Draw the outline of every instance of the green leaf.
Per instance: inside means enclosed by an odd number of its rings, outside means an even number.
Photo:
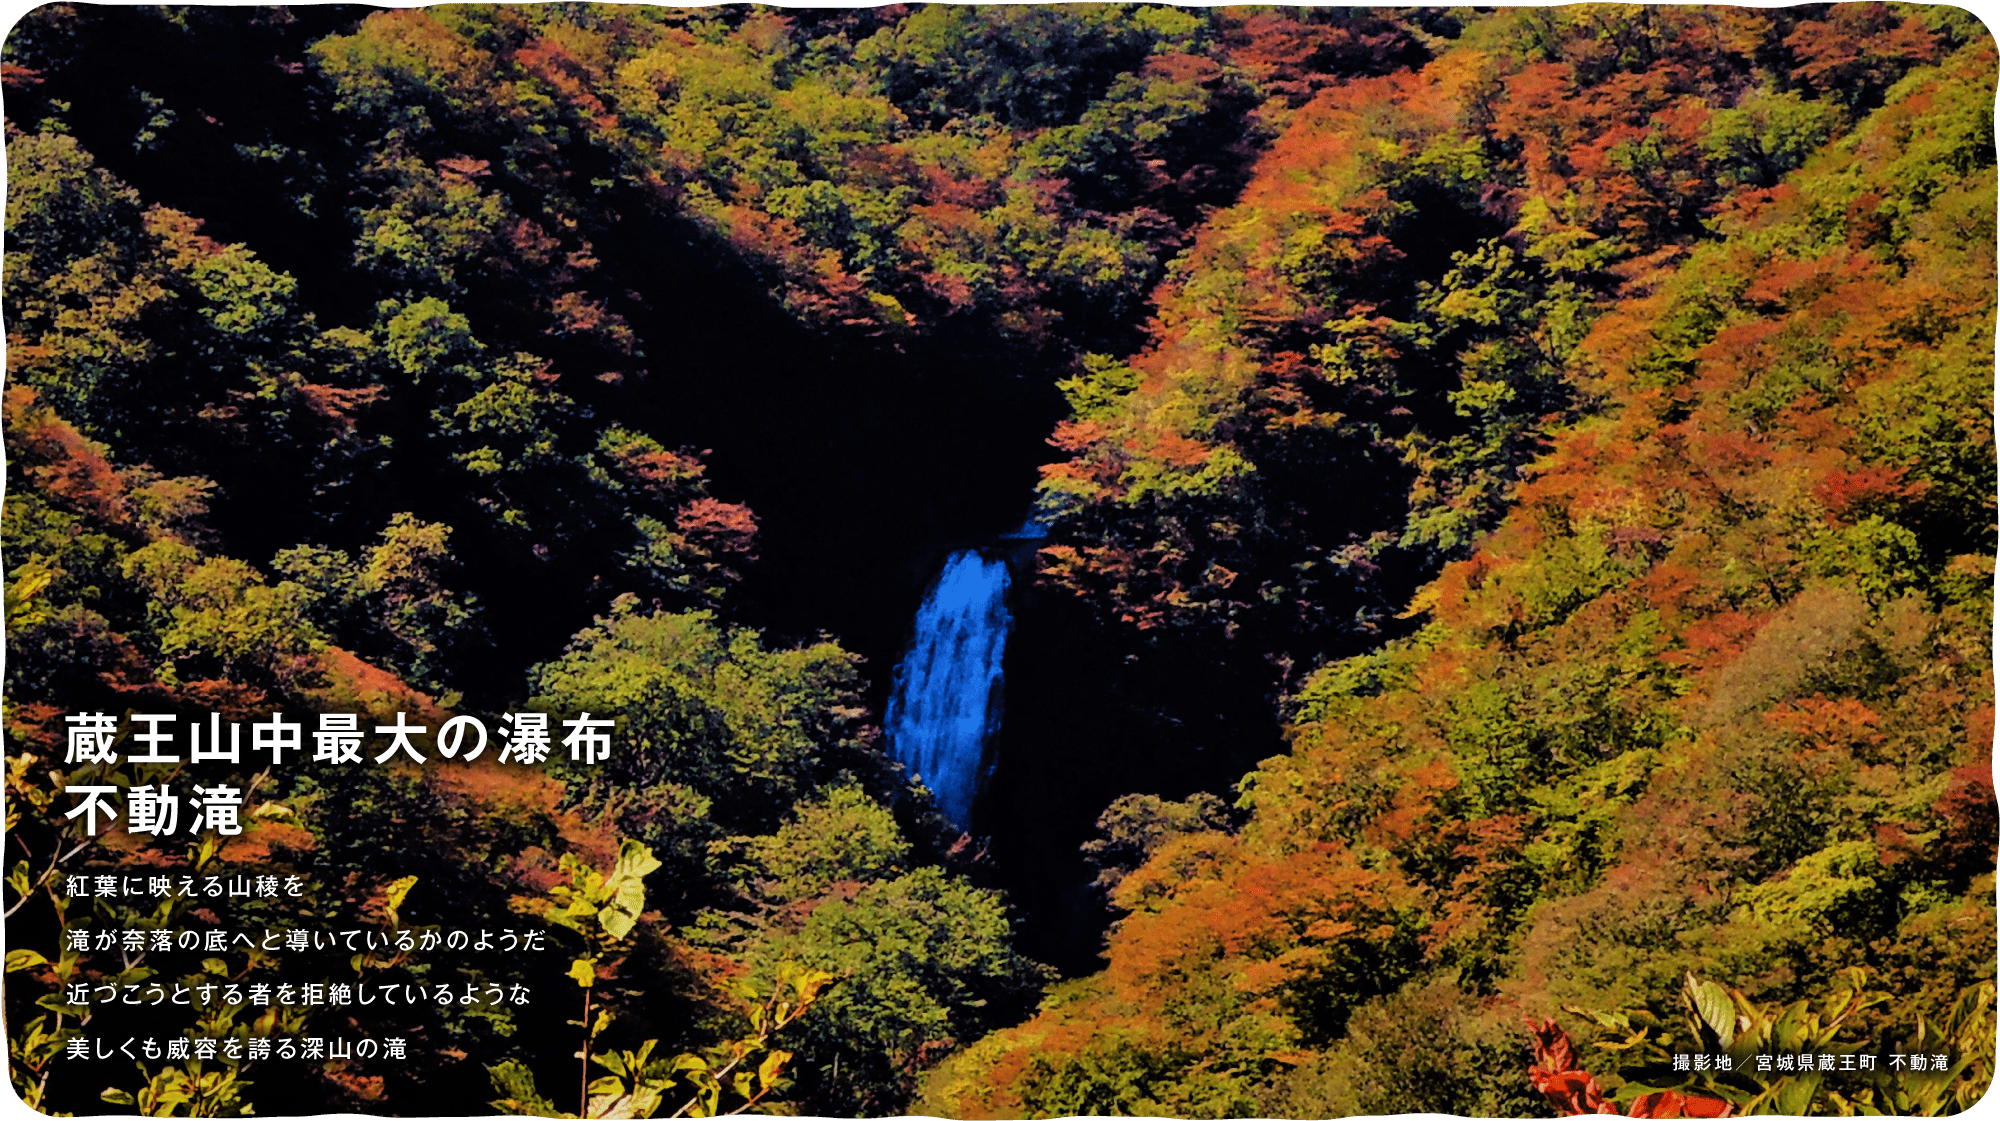
[[[621,1078],[612,1076],[601,1076],[587,1083],[586,1090],[593,1100],[601,1096],[615,1098],[623,1096],[625,1089],[624,1083]],[[596,1117],[604,1116],[594,1107],[591,1112],[591,1116]]]
[[[1771,1100],[1772,1112],[1800,1116],[1805,1114],[1820,1082],[1820,1076],[1816,1073],[1810,1076],[1795,1077],[1778,1087]]]
[[[28,949],[17,949],[6,952],[5,961],[5,972],[14,972],[45,964],[49,961],[38,952]]]
[[[1798,1001],[1784,1009],[1772,1023],[1770,1030],[1771,1039],[1776,1050],[1794,1052],[1805,1050],[1806,1022],[1808,1007],[1806,1001]]]
[[[793,979],[795,989],[799,996],[801,1008],[813,1002],[819,994],[838,979],[833,973],[814,969],[802,969]]]
[[[670,1069],[674,1072],[706,1072],[710,1065],[701,1056],[690,1053],[683,1053],[674,1057],[670,1064]]]
[[[37,1006],[59,1014],[75,1016],[83,1015],[84,1008],[68,1004],[60,992],[43,994],[34,1001]]]
[[[614,876],[640,879],[664,866],[649,847],[636,840],[626,839],[622,843]]]
[[[1687,991],[1701,1020],[1709,1027],[1726,1049],[1733,1041],[1735,1034],[1735,1005],[1724,987],[1714,982],[1696,980],[1691,973],[1687,980]]]
[[[608,936],[614,939],[623,939],[631,931],[644,909],[643,877],[663,866],[648,846],[628,838],[622,844],[617,862],[610,876],[605,879],[596,894],[601,903],[599,921]]]
[[[660,1090],[650,1087],[635,1087],[628,1089],[614,1078],[604,1078],[591,1083],[588,1088],[589,1102],[588,1117],[620,1120],[651,1117],[658,1109],[661,1098]]]
[[[1626,1015],[1614,1012],[1604,1012],[1565,1005],[1564,1011],[1589,1018],[1600,1026],[1628,1031],[1631,1025],[1630,1018]]]
[[[499,1097],[489,1104],[503,1112],[524,1115],[548,1117],[563,1117],[572,1115],[557,1110],[553,1104],[539,1094],[532,1071],[517,1060],[510,1059],[487,1068],[490,1083]]]

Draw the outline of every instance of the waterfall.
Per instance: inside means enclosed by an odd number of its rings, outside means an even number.
[[[980,777],[984,743],[999,723],[1003,649],[1011,620],[1004,602],[1009,579],[1005,562],[985,559],[974,549],[952,554],[917,613],[912,644],[895,674],[884,723],[891,750],[902,763],[920,775],[946,817],[963,828],[967,824]]]

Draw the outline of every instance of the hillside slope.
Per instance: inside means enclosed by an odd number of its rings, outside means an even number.
[[[1415,633],[1313,673],[1290,699],[1290,753],[1268,760],[1241,785],[1242,828],[1171,833],[1117,888],[1105,971],[1055,989],[1029,1023],[985,1039],[935,1072],[920,1109],[958,1116],[1100,1114],[1321,1116],[1417,1109],[1503,1115],[1545,1110],[1527,1079],[1522,1017],[1556,1015],[1573,1031],[1600,1030],[1564,1006],[1677,1020],[1686,973],[1780,1004],[1833,994],[1853,966],[1887,999],[1846,1024],[1844,1046],[1884,1047],[1946,1020],[1959,993],[1994,973],[1991,591],[1994,552],[1992,39],[1974,30],[1963,47],[1885,87],[1878,107],[1780,181],[1722,192],[1697,235],[1627,263],[1554,370],[1577,405],[1520,470],[1503,516],[1409,602]],[[1227,372],[1261,308],[1297,286],[1233,287],[1207,240],[1162,308],[1162,336],[1124,390],[1072,424],[1079,465],[1136,448],[1116,469],[1063,468],[1052,485],[1064,496],[1107,485],[1147,516],[1184,516],[1200,495],[1286,494],[1219,434],[1175,452],[1172,432],[1240,433],[1255,424]],[[1359,144],[1296,134],[1362,106],[1399,105],[1405,163],[1446,146],[1427,119],[1462,128],[1474,58],[1447,52],[1422,73],[1364,93],[1324,95],[1274,147],[1238,210],[1203,236],[1257,245],[1258,200],[1273,163],[1308,145]],[[1881,1099],[1857,1076],[1827,1076],[1807,1111]],[[1228,579],[1213,598],[1131,595],[1139,610],[1201,612],[1236,593]],[[1544,338],[1562,318],[1496,303],[1486,324],[1501,333],[1526,320]],[[1243,310],[1236,319],[1174,310],[1211,288]],[[1982,1094],[1991,1069],[1952,1070],[1961,1103]],[[1526,216],[1485,257],[1514,254],[1538,227]],[[1301,331],[1320,321],[1281,301],[1269,317]],[[1096,435],[1108,423],[1153,433],[1151,444]],[[1104,565],[1058,552],[1058,576]],[[1561,66],[1518,70],[1561,91]],[[1581,182],[1564,195],[1537,197],[1588,210]],[[1317,192],[1340,180],[1309,175],[1288,181]],[[1710,1077],[1654,1071],[1656,1087]],[[1369,253],[1367,217],[1356,218],[1356,253]],[[1591,245],[1593,232],[1572,225],[1566,245]]]

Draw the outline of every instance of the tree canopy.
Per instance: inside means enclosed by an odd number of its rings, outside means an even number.
[[[1781,8],[1208,9],[1120,3],[800,9],[470,4],[403,9],[42,6],[6,38],[6,501],[7,1017],[15,1089],[44,1113],[511,1112],[1226,1116],[1951,1111],[1990,1083],[1996,801],[1993,786],[1995,40],[1961,9],[1875,2]],[[882,742],[894,647],[937,560],[976,541],[1008,552],[1029,668],[1014,660],[1002,744],[1019,821],[951,823]],[[70,716],[206,718],[515,723],[534,712],[611,720],[611,755],[516,761],[143,763],[79,749]],[[241,833],[200,837],[85,827],[66,788],[180,787],[198,779],[242,794]],[[305,896],[129,897],[67,890],[90,876],[237,873],[304,883]],[[535,1002],[315,1008],[270,994],[364,984],[533,990]],[[161,933],[316,925],[367,932],[370,946],[178,950]],[[95,985],[244,985],[265,1001],[191,1008],[71,1002]],[[1769,1050],[1951,1055],[1925,1075],[1752,1067]],[[268,1059],[260,1044],[344,1032],[410,1038],[408,1058]],[[122,1036],[230,1040],[246,1050],[71,1064],[76,1045]],[[450,930],[533,934],[537,952],[438,951]],[[1083,967],[1036,950],[1028,919],[1103,945]],[[1035,833],[1078,874],[1035,895]],[[1052,789],[1093,764],[1123,785]],[[1669,1065],[1686,1051],[1735,1057],[1737,1069]]]

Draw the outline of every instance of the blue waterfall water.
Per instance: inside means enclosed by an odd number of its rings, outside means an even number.
[[[945,816],[962,827],[967,826],[979,781],[984,744],[999,723],[1003,652],[1011,620],[1004,601],[1009,579],[1006,563],[984,558],[975,550],[961,550],[950,557],[917,614],[914,639],[895,675],[884,726],[894,757],[921,776]]]

